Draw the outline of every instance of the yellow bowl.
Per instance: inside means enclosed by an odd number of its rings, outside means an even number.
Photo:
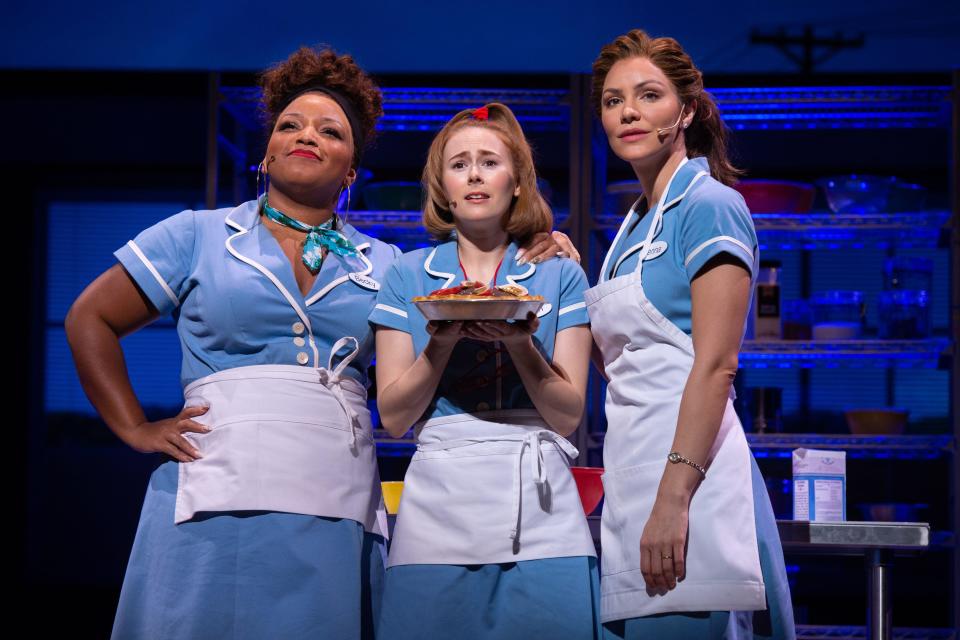
[[[384,501],[387,513],[393,515],[397,514],[399,507],[404,484],[404,481],[383,481],[381,483]]]

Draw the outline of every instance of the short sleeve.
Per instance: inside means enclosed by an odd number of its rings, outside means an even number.
[[[563,259],[564,263],[561,269],[561,283],[558,316],[558,331],[574,326],[590,324],[586,308],[584,293],[588,286],[587,278],[583,270],[575,261],[568,259]]]
[[[750,212],[741,196],[732,190],[725,189],[720,194],[711,194],[692,205],[680,222],[680,241],[684,267],[691,282],[709,260],[722,253],[728,253],[741,262],[750,274],[754,276],[757,239]]]
[[[410,333],[403,275],[400,261],[396,261],[389,269],[379,292],[375,306],[369,317],[369,321],[374,324]]]
[[[187,210],[166,219],[146,229],[113,254],[161,314],[168,314],[178,306],[185,292],[184,287],[192,268],[194,257],[196,232],[195,211]]]

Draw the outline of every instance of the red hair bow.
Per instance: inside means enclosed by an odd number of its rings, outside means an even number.
[[[486,121],[489,117],[489,113],[488,108],[486,106],[476,109],[472,112],[472,116],[474,119]]]

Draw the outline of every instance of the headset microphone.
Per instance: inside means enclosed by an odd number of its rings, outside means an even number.
[[[660,128],[657,129],[658,135],[663,135],[670,130],[678,126],[683,116],[683,109],[681,106],[681,110],[679,114],[676,122],[672,125],[668,127]]]

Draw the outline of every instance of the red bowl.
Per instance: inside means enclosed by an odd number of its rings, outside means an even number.
[[[604,468],[588,467],[571,467],[571,471],[574,477],[581,500],[585,515],[590,515],[597,507],[603,497],[604,491],[601,477],[604,471]]]
[[[814,186],[804,183],[768,180],[744,180],[733,186],[744,198],[748,207],[752,213],[789,213],[798,214],[810,212],[816,192]]]

